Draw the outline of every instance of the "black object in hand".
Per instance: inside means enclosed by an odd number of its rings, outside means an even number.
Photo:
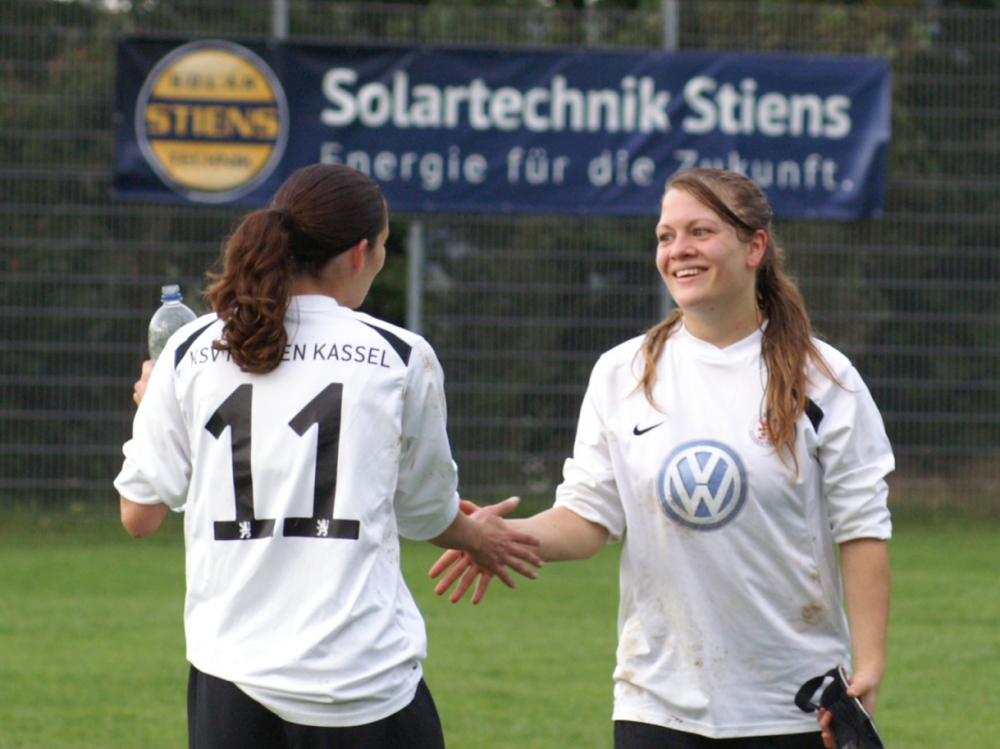
[[[884,749],[884,745],[870,715],[858,699],[847,695],[848,681],[843,667],[837,667],[822,675],[809,680],[800,688],[795,698],[796,705],[805,712],[813,712],[821,707],[833,713],[831,727],[838,749]],[[823,690],[818,705],[814,700],[816,693],[827,680],[830,680]]]

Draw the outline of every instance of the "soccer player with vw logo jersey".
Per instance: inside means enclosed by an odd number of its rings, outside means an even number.
[[[624,538],[613,717],[616,749],[805,749],[836,746],[828,713],[822,711],[819,725],[794,704],[796,692],[805,681],[842,663],[851,670],[850,691],[872,712],[884,670],[890,579],[886,542],[891,532],[885,477],[895,466],[880,414],[859,374],[840,352],[813,337],[802,298],[781,270],[782,254],[774,239],[771,210],[761,189],[746,177],[722,170],[696,169],[676,174],[668,181],[658,222],[656,264],[677,306],[670,316],[647,333],[606,352],[596,364],[583,402],[575,445],[552,509],[515,524],[539,538],[544,560],[589,558],[608,542]],[[448,551],[433,568],[441,594],[455,583],[453,602],[475,583],[474,601],[481,598],[490,579],[464,554]]]
[[[344,165],[316,165],[297,170],[277,192],[271,207],[248,214],[226,243],[223,265],[207,295],[215,311],[185,326],[172,337],[147,379],[137,384],[138,411],[117,482],[124,526],[136,537],[156,531],[169,509],[184,507],[187,583],[184,624],[191,672],[187,697],[191,749],[443,748],[437,710],[421,675],[427,640],[423,621],[401,575],[399,535],[462,550],[513,586],[507,567],[532,577],[536,540],[500,519],[514,503],[469,516],[459,511],[457,475],[448,444],[442,371],[430,346],[418,335],[356,312],[383,264],[388,227],[385,202],[374,180]]]

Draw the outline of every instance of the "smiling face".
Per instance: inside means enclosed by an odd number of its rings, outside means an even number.
[[[759,324],[755,290],[756,270],[762,260],[767,244],[767,234],[759,230],[747,241],[741,240],[733,226],[689,192],[678,188],[670,188],[664,197],[657,229],[657,249],[656,264],[676,304],[685,314],[685,324],[693,334],[710,341],[738,340],[753,331]]]

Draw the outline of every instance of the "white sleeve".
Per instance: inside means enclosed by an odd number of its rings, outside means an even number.
[[[616,481],[610,452],[604,415],[606,411],[605,395],[608,386],[600,361],[594,368],[582,405],[574,446],[573,456],[564,462],[563,481],[557,488],[555,506],[569,509],[586,520],[599,524],[609,531],[608,543],[617,542],[625,532],[626,520]]]
[[[123,468],[113,483],[120,495],[139,504],[152,504],[163,503],[175,509],[185,505],[191,473],[190,447],[187,428],[174,387],[174,346],[167,346],[157,360],[133,423],[133,437],[122,446],[125,457]]]
[[[402,419],[402,444],[398,482],[394,500],[395,514],[400,535],[415,540],[426,540],[438,536],[448,528],[458,512],[457,467],[453,461],[446,429],[447,414],[442,370],[430,345],[421,339],[412,349],[406,378]]]
[[[823,472],[823,492],[830,521],[833,540],[838,544],[858,538],[888,539],[891,535],[891,522],[887,505],[888,489],[885,478],[895,467],[894,458],[881,416],[867,388],[857,371],[852,367],[840,377],[843,387],[832,386],[822,404],[824,416],[818,428],[819,444],[818,456]]]

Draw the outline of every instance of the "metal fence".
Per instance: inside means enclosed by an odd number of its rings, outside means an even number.
[[[893,133],[887,207],[882,219],[855,223],[785,222],[778,227],[818,330],[855,361],[883,412],[900,464],[892,482],[894,507],[1000,514],[1000,93],[1000,12],[681,1],[676,36],[681,48],[871,54],[890,57],[893,71]],[[144,331],[162,283],[180,282],[196,308],[204,273],[239,213],[233,209],[123,203],[110,198],[115,39],[123,31],[254,38],[273,33],[276,2],[264,1],[0,0],[0,504],[76,510],[115,506],[112,486],[134,410],[129,394],[144,353]],[[547,505],[572,442],[577,412],[590,368],[600,352],[648,327],[661,314],[660,282],[653,266],[653,219],[397,215],[392,228],[398,238],[420,228],[427,257],[421,275],[424,332],[438,351],[446,372],[452,440],[465,496],[485,501],[516,492]],[[667,34],[661,13],[503,9],[288,0],[287,32],[290,38],[493,45],[661,47]],[[406,259],[397,249],[371,302],[375,311],[400,318]]]

